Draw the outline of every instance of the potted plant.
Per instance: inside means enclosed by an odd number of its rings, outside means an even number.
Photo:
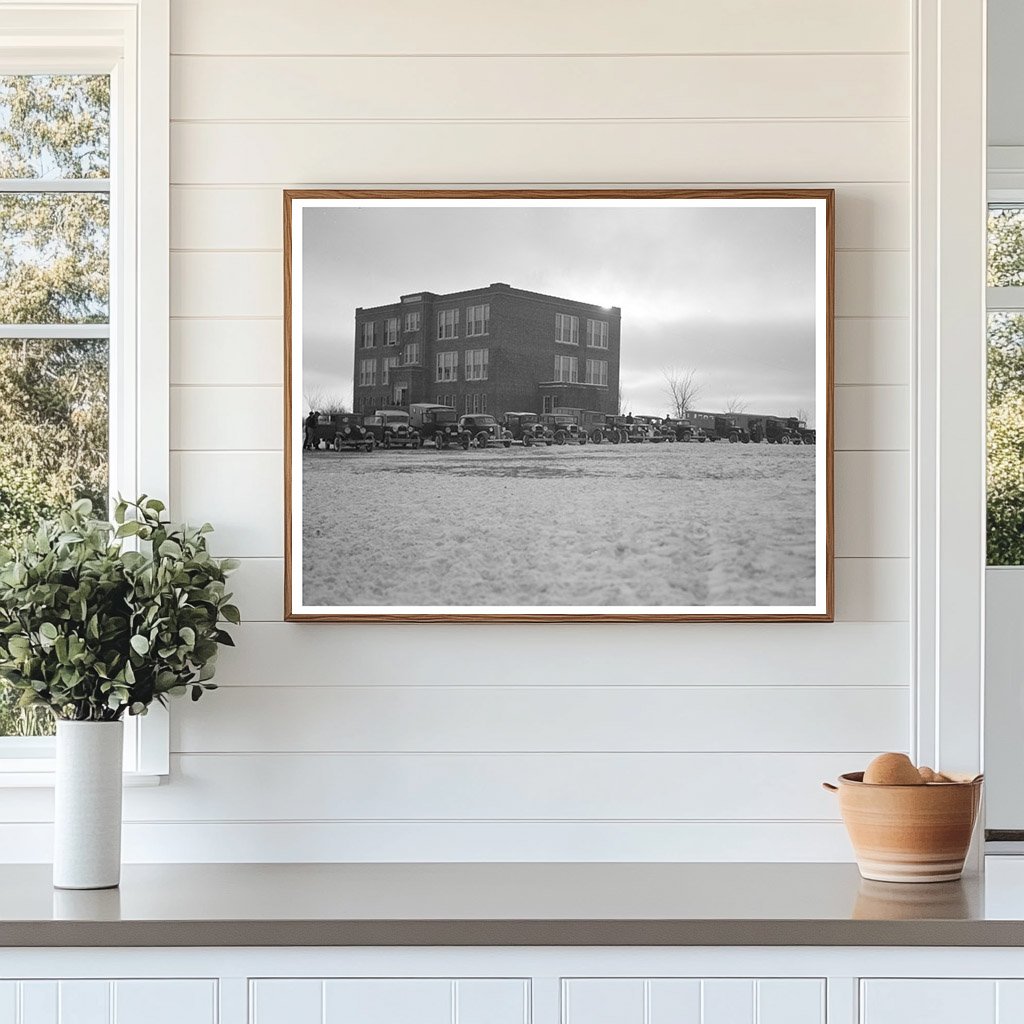
[[[113,524],[93,518],[91,502],[80,500],[0,554],[0,677],[21,692],[22,707],[47,707],[56,719],[57,763],[55,806],[54,885],[61,888],[108,888],[119,884],[123,729],[123,716],[145,714],[154,701],[166,706],[168,697],[189,694],[194,701],[210,688],[219,645],[234,645],[222,623],[239,623],[239,613],[226,590],[226,578],[238,561],[214,559],[207,550],[208,523],[196,528],[169,523],[163,502],[144,496],[135,501],[118,501]]]

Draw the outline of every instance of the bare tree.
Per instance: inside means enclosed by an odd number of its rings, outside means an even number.
[[[725,408],[725,412],[728,414],[739,414],[744,412],[747,407],[747,402],[742,400],[739,398],[734,396],[727,401]]]
[[[663,370],[663,375],[666,382],[665,394],[669,397],[672,415],[676,418],[682,419],[692,407],[703,390],[703,386],[697,379],[697,371],[692,368],[669,367]]]
[[[803,408],[799,408],[796,412],[796,415],[799,421],[809,425],[810,416],[807,410]]]
[[[618,415],[626,415],[629,410],[629,402],[627,396],[626,390],[620,386],[618,397],[618,402],[617,411]]]
[[[348,408],[344,396],[322,385],[314,385],[303,392],[303,401],[307,412],[314,410],[318,412],[330,414],[335,413],[347,412]]]

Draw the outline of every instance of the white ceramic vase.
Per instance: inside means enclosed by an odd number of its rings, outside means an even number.
[[[66,889],[98,889],[115,887],[119,884],[121,855],[123,732],[122,722],[80,722],[58,720],[56,731],[57,766],[56,771],[54,857],[53,885]]]

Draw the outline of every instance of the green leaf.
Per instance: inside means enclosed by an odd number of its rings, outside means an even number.
[[[134,651],[141,656],[148,655],[150,648],[150,643],[147,637],[140,634],[136,634],[131,637],[130,644]]]
[[[184,555],[181,546],[176,542],[168,538],[160,544],[158,552],[162,557],[180,558]]]
[[[220,612],[226,620],[235,625],[239,625],[241,621],[239,609],[235,605],[227,604],[221,607]]]
[[[56,640],[59,635],[59,632],[56,626],[51,622],[42,622],[39,628],[39,633],[44,639],[52,642]]]

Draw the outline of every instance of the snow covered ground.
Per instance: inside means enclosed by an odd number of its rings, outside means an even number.
[[[601,445],[454,451],[307,452],[303,454],[303,605],[453,605],[599,605],[604,606],[813,605],[815,572],[814,447],[718,444]]]

